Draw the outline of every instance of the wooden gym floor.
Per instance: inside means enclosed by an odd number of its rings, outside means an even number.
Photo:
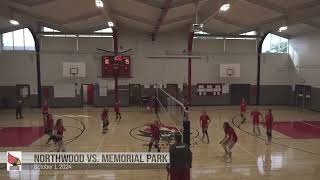
[[[274,137],[272,145],[265,145],[265,130],[261,127],[262,136],[256,137],[252,135],[252,128],[249,120],[239,128],[235,127],[239,124],[238,107],[226,106],[222,107],[191,107],[190,117],[192,128],[192,146],[193,158],[192,179],[202,180],[213,179],[223,180],[228,179],[265,179],[282,180],[286,178],[292,180],[320,180],[320,141],[316,138],[297,139],[285,135],[277,131],[273,132]],[[93,152],[97,151],[104,152],[147,152],[146,138],[135,136],[134,129],[156,119],[155,113],[147,113],[143,107],[122,108],[123,119],[119,122],[114,121],[114,113],[111,112],[109,130],[105,135],[101,135],[101,122],[99,116],[102,108],[83,107],[85,108],[68,108],[50,109],[55,118],[61,117],[67,130],[65,134],[65,142],[67,151]],[[146,170],[88,170],[48,171],[24,170],[20,173],[14,172],[8,172],[2,167],[0,171],[0,179],[97,179],[105,179],[109,180],[120,179],[126,180],[141,179],[163,180],[167,179],[166,169]],[[299,122],[313,128],[313,132],[319,133],[320,127],[307,122],[320,121],[320,113],[282,106],[272,107],[274,111],[274,117],[276,122],[287,121],[288,129],[293,128],[303,131],[309,131],[304,127],[296,126],[293,122]],[[14,110],[0,110],[0,130],[12,127],[37,127],[42,125],[42,116],[39,109],[27,109],[24,113],[25,118],[16,120]],[[224,136],[222,125],[226,121],[230,122],[238,134],[239,140],[233,150],[233,163],[225,163],[223,157],[224,152],[219,142]],[[44,135],[26,147],[0,147],[0,151],[16,150],[25,151],[55,151],[54,144],[45,145],[48,136]],[[198,121],[202,109],[206,109],[213,122],[209,126],[210,145],[200,140],[201,132]],[[159,117],[163,123],[169,125],[174,125],[173,121],[162,112]],[[259,107],[264,114],[267,107]],[[164,145],[161,151],[167,151],[168,147]],[[7,137],[0,137],[0,141],[5,139]],[[18,132],[15,138],[20,138]]]

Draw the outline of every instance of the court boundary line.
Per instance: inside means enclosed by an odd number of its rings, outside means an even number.
[[[66,146],[71,143],[77,139],[82,135],[86,128],[85,123],[84,125],[83,121],[80,120],[72,117],[68,117],[66,118],[70,118],[79,122],[81,123],[79,124],[81,124],[83,128],[79,135],[75,136],[72,140],[64,144]],[[57,148],[53,148],[55,149],[49,151],[49,152],[53,152],[53,151],[57,150]]]
[[[320,127],[312,124],[308,123],[308,121],[302,120],[301,122],[313,127],[320,129]]]
[[[105,133],[107,134],[102,134],[102,136],[103,136],[98,145],[95,151],[95,152],[99,152],[98,151],[101,147],[106,137],[109,133]],[[120,120],[117,121],[117,119],[115,119],[112,123],[111,122],[109,127],[113,127],[112,128],[116,126],[116,121],[118,122],[120,122]],[[109,129],[108,130],[109,132]]]
[[[280,146],[292,149],[299,151],[300,151],[314,155],[320,156],[320,153],[316,153],[311,151],[306,150],[294,147],[293,147],[279,143],[273,141],[270,143]],[[232,124],[236,127],[243,132],[245,132],[245,133],[250,135],[250,136],[258,138],[258,139],[266,141],[267,140],[259,136],[255,136],[250,133],[239,128],[241,124],[240,123],[239,127],[236,126],[234,122],[234,119],[238,116],[240,115],[235,115],[232,119]]]
[[[236,146],[239,146],[240,148],[241,149],[247,153],[251,156],[254,158],[252,159],[255,159],[259,157],[250,152],[245,148],[241,145],[240,144],[239,139],[238,142],[237,141]],[[224,134],[222,130],[218,128],[213,124],[213,127],[218,130],[218,131],[220,134]],[[221,118],[219,115],[219,119],[221,122]]]

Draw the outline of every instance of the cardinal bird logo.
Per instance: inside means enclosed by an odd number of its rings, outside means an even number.
[[[160,136],[160,145],[169,145],[174,143],[175,135],[179,134],[183,132],[183,129],[179,129],[179,128],[173,125],[163,124],[165,123],[161,123],[159,124]],[[150,123],[146,123],[146,124],[136,127],[130,130],[130,136],[138,140],[149,143],[150,139],[152,136],[151,128]],[[199,136],[199,132],[195,129],[194,128],[190,128],[190,141],[191,139],[193,143],[196,143],[197,137]]]
[[[21,164],[21,163],[20,159],[14,156],[9,153],[8,154],[8,163],[9,163],[14,166],[22,165]]]
[[[21,151],[9,151],[11,152],[7,152],[7,170],[10,171],[20,171],[21,169],[22,162],[21,161],[22,155]]]

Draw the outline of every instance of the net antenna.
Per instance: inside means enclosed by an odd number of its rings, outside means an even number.
[[[188,111],[186,107],[183,103],[167,92],[163,89],[162,89],[160,85],[156,84],[156,98],[160,106],[159,112],[158,115],[159,119],[163,119],[162,120],[171,122],[179,131],[180,134],[183,135],[184,128],[183,127],[183,122],[185,121],[189,121],[188,116]]]

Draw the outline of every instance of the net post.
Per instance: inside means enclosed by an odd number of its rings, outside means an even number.
[[[184,107],[183,110],[183,142],[189,146],[190,147],[190,122],[188,116],[189,110],[188,112],[188,107]]]

